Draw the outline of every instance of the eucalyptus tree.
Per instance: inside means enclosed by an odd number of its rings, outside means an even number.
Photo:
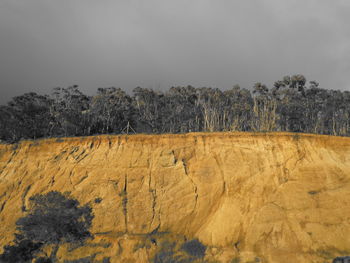
[[[53,120],[49,109],[51,100],[47,96],[39,95],[33,92],[30,92],[13,98],[9,102],[7,106],[2,108],[2,112],[8,119],[2,120],[6,123],[3,125],[12,127],[11,137],[19,139],[22,138],[26,139],[31,138],[35,139],[49,135],[53,124]],[[13,127],[13,122],[17,124]]]
[[[200,117],[200,109],[198,103],[198,99],[195,88],[191,86],[185,87],[173,87],[166,93],[166,97],[168,102],[165,106],[166,110],[166,115],[168,126],[167,131],[172,133],[183,132],[189,132],[200,131],[202,125],[202,121]]]
[[[345,93],[335,90],[328,90],[328,99],[326,100],[324,120],[327,120],[327,126],[328,128],[326,132],[333,135],[347,135],[349,131],[349,105],[350,101],[349,96],[349,92]]]
[[[217,88],[203,87],[201,88],[197,88],[198,105],[199,105],[201,110],[203,121],[203,128],[202,126],[203,131],[220,131],[224,129],[224,124],[226,119],[227,113],[224,109],[224,105],[225,101],[223,92]]]
[[[315,133],[323,133],[323,113],[325,109],[324,107],[325,91],[325,90],[318,88],[318,85],[315,85],[314,82],[310,82],[310,88],[306,90],[305,95],[305,110],[303,114],[303,118],[305,119],[305,128],[304,132]]]
[[[253,91],[253,115],[251,119],[251,126],[254,131],[271,131],[276,130],[277,124],[277,102],[275,97],[273,93],[269,90],[267,86],[259,82],[254,84]]]
[[[298,132],[305,131],[307,124],[305,121],[305,117],[307,109],[306,100],[306,79],[303,75],[297,74],[299,75],[287,76],[283,77],[283,79],[275,82],[274,87],[272,92],[276,98],[278,102],[276,111],[278,112],[277,123],[278,130],[287,131]]]
[[[227,112],[225,121],[224,126],[224,130],[237,131],[247,131],[251,129],[249,123],[252,117],[253,103],[253,99],[249,90],[245,89],[241,89],[241,86],[236,85],[231,89],[227,90],[223,92],[225,100],[225,109]]]
[[[0,107],[0,141],[9,142],[15,142],[19,140],[24,131],[22,127],[20,130],[19,123],[19,118],[18,113],[14,111],[14,109],[8,106],[3,105],[1,106]]]
[[[159,91],[155,91],[150,89],[138,87],[133,90],[134,108],[135,106],[136,114],[135,118],[137,122],[136,126],[138,131],[139,130],[154,133],[158,133],[162,131],[164,127],[162,120],[162,108],[164,108],[164,103],[166,102],[164,93]]]
[[[91,98],[80,91],[78,85],[74,85],[66,88],[61,88],[59,87],[55,88],[51,96],[53,101],[51,105],[51,111],[56,121],[55,126],[55,134],[58,135],[70,136],[75,135],[88,135],[89,131],[90,115],[88,114],[89,104]]]
[[[113,87],[108,88],[98,88],[97,95],[94,96],[91,101],[89,113],[90,113],[92,117],[91,121],[92,133],[120,133],[123,129],[132,119],[132,115],[133,111],[132,106],[132,100],[130,96],[125,93],[122,89]]]

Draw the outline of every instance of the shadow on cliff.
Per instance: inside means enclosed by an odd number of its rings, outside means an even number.
[[[30,198],[30,209],[25,216],[17,220],[15,238],[11,245],[5,245],[3,254],[0,255],[0,262],[9,263],[23,263],[27,262],[44,263],[53,263],[57,262],[57,252],[61,244],[66,244],[82,246],[87,239],[94,238],[89,230],[92,223],[93,215],[91,207],[88,204],[81,207],[77,200],[70,197],[68,193],[62,193],[54,191],[44,194],[39,194],[35,195]],[[90,262],[91,257],[88,257],[74,262]],[[105,259],[104,262],[109,262]]]

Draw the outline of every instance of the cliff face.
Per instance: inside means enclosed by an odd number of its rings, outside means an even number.
[[[51,139],[21,143],[17,145],[0,145],[0,248],[13,240],[16,219],[25,215],[28,205],[28,199],[34,194],[57,190],[61,192],[69,191],[81,204],[90,203],[95,216],[92,229],[95,238],[81,248],[62,246],[57,254],[62,259],[75,259],[95,255],[96,261],[108,256],[111,262],[151,262],[164,240],[190,239],[197,238],[207,246],[205,261],[210,262],[246,262],[330,262],[333,257],[350,253],[350,138],[282,133],[255,134],[251,133],[195,133],[183,135],[158,135],[102,136],[79,138]]]

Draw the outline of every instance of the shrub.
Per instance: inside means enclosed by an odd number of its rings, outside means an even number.
[[[5,262],[30,262],[34,258],[34,254],[44,245],[48,245],[52,246],[50,261],[44,261],[44,258],[38,259],[40,263],[49,262],[56,262],[56,255],[60,244],[65,243],[77,243],[81,244],[86,239],[92,236],[88,229],[90,228],[93,217],[91,208],[88,205],[80,206],[78,201],[56,191],[53,191],[46,194],[39,194],[35,195],[30,198],[31,207],[27,215],[16,222],[18,234],[17,232],[14,246],[5,246],[4,252],[0,257]],[[17,261],[11,258],[19,258]]]
[[[206,247],[200,242],[196,239],[183,243],[181,246],[173,242],[166,241],[161,243],[158,251],[154,258],[154,263],[182,263],[201,262],[205,262],[203,260],[205,253]]]
[[[206,246],[201,243],[198,239],[194,239],[184,243],[181,247],[181,249],[191,256],[198,258],[202,258],[205,256]]]
[[[175,243],[165,242],[164,241],[161,245],[161,248],[155,256],[154,261],[154,263],[160,263],[177,262],[175,261],[174,260],[174,256],[175,252],[174,251],[175,247]]]

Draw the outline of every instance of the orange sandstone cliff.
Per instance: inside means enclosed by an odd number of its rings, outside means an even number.
[[[91,203],[95,217],[91,231],[95,236],[82,247],[62,246],[58,252],[59,260],[84,258],[93,255],[97,263],[108,257],[111,262],[152,262],[163,241],[168,240],[175,242],[197,238],[207,247],[204,262],[320,262],[331,262],[333,257],[350,254],[350,138],[302,134],[273,133],[191,133],[178,135],[144,135],[102,136],[78,138],[50,139],[23,142],[16,145],[0,145],[0,249],[13,240],[16,220],[25,215],[32,195],[53,190],[68,192],[82,204]]]

